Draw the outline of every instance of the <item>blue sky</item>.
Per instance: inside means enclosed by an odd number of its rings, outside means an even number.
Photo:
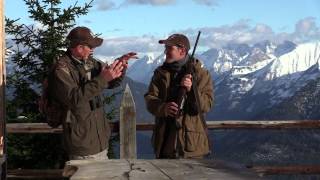
[[[159,38],[163,38],[174,32],[181,32],[186,34],[191,40],[193,40],[197,30],[201,29],[204,33],[201,45],[208,48],[222,46],[229,42],[236,42],[253,43],[265,39],[277,41],[288,40],[294,41],[298,43],[308,41],[317,40],[320,35],[320,1],[314,0],[271,0],[267,1],[249,0],[123,0],[119,1],[111,0],[95,0],[93,7],[87,16],[78,19],[77,25],[82,25],[90,27],[94,32],[99,33],[107,40],[104,47],[108,46],[112,48],[104,55],[115,55],[127,49],[123,48],[117,48],[116,46],[122,45],[129,49],[131,47],[142,52],[152,51],[159,48],[156,43]],[[5,15],[11,18],[21,18],[20,23],[32,24],[33,23],[28,17],[27,10],[22,0],[5,1]],[[65,6],[72,4],[75,0],[62,1]],[[89,1],[83,0],[79,0],[79,5]]]

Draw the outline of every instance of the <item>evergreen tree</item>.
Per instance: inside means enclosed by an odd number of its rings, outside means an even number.
[[[75,26],[76,19],[80,16],[87,14],[92,5],[93,0],[80,6],[76,3],[63,9],[61,0],[24,0],[29,12],[29,17],[34,20],[34,25],[27,25],[19,23],[19,19],[13,20],[6,17],[6,33],[13,43],[9,47],[13,54],[11,59],[17,66],[14,73],[8,76],[8,87],[9,91],[13,91],[12,96],[7,98],[7,122],[11,123],[24,122],[45,122],[45,120],[41,120],[38,110],[37,100],[41,90],[43,80],[46,76],[49,68],[57,57],[63,54],[67,47],[67,43],[65,38],[70,29]],[[63,155],[61,140],[61,135],[50,134],[46,135],[17,135],[8,135],[8,168],[61,168],[65,159]],[[113,115],[109,113],[108,116]]]

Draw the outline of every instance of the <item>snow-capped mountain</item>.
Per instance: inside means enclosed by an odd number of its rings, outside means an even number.
[[[266,77],[267,79],[272,80],[272,79],[286,75],[304,71],[311,67],[313,65],[317,63],[320,57],[320,46],[319,42],[315,42],[317,43],[311,43],[303,44],[298,46],[292,51],[288,53],[281,56],[274,61],[270,67],[269,71]]]
[[[253,48],[245,44],[230,44],[224,48],[220,49],[211,49],[201,54],[194,55],[201,60],[205,66],[212,74],[214,78],[215,78],[231,70],[235,66],[239,65],[243,66],[245,65],[252,64],[252,59],[259,61],[270,58],[270,54],[269,51],[274,51],[274,46],[269,42],[267,41],[260,44],[256,44]],[[162,54],[156,58],[152,53],[151,55],[147,55],[140,59],[135,62],[128,71],[128,76],[132,78],[133,80],[147,84],[150,80],[152,74],[156,67],[160,66],[164,61],[166,55]],[[267,45],[264,48],[262,44]]]
[[[320,57],[320,46],[319,42],[296,45],[296,48],[289,52],[278,57],[269,55],[270,59],[266,59],[252,65],[246,66],[235,66],[230,70],[229,74],[216,83],[216,108],[210,114],[212,118],[233,118],[231,119],[239,118],[250,119],[254,114],[262,111],[281,102],[285,99],[291,96],[302,87],[306,85],[310,81],[320,76],[318,61]],[[225,117],[224,115],[230,115],[229,117]]]
[[[315,43],[310,43],[299,45],[292,51],[279,57],[280,58],[275,58],[272,62],[261,71],[255,74],[255,77],[260,80],[255,89],[256,93],[261,92],[268,92],[273,95],[272,99],[281,97],[285,98],[290,96],[300,88],[304,86],[310,80],[314,79],[318,77],[319,68],[318,63],[320,56],[320,46],[319,42]]]
[[[279,57],[280,56],[284,54],[288,53],[295,49],[297,45],[294,43],[290,41],[284,41],[283,43],[278,45],[274,52],[275,56]]]
[[[289,97],[294,95],[294,93],[307,84],[307,82],[320,76],[318,63],[320,56],[320,42],[316,42],[301,44],[297,45],[289,41],[285,41],[281,44],[277,45],[269,41],[263,41],[252,46],[245,44],[230,44],[223,48],[219,49],[211,49],[201,54],[196,55],[210,72],[215,85],[215,108],[207,115],[211,119],[234,119],[243,118],[247,119],[253,117],[255,113],[258,113],[268,107],[274,106]],[[128,74],[133,80],[147,84],[152,76],[154,69],[162,64],[164,60],[164,54],[157,57],[146,56],[134,63],[128,70]]]
[[[128,69],[127,74],[130,78],[138,82],[145,83],[143,84],[148,84],[150,81],[153,74],[153,71],[164,62],[165,56],[164,54],[159,55],[161,56],[155,57],[155,55],[151,53],[151,54],[145,56],[140,59],[136,60],[136,62]]]

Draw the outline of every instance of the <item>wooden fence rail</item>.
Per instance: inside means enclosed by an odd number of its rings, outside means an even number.
[[[293,174],[320,174],[320,166],[318,165],[301,165],[297,166],[258,166],[248,167],[248,168],[253,170],[259,174],[263,175],[275,175],[280,174],[284,175],[284,174],[288,175]]]
[[[38,179],[62,179],[63,177],[62,175],[63,169],[18,169],[14,170],[8,170],[8,173],[7,178],[10,179],[31,179],[29,180]]]
[[[300,120],[298,121],[294,120],[286,121],[284,120],[272,121],[218,121],[207,121],[208,129],[212,130],[216,130],[241,129],[282,129],[320,129],[320,120]],[[25,134],[32,133],[30,134],[39,133],[62,133],[62,127],[56,128],[52,128],[45,123],[6,123],[7,133],[27,133]],[[136,123],[136,131],[151,131],[155,125],[153,123]],[[113,132],[119,132],[119,122],[110,122],[110,126]]]

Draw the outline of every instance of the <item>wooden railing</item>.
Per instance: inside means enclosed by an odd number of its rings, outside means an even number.
[[[320,129],[320,120],[311,120],[297,121],[293,120],[289,121],[242,121],[221,121],[213,120],[211,121],[207,121],[208,129],[211,130],[216,130],[245,129],[273,129],[277,130],[284,129]],[[21,133],[26,134],[49,133],[62,133],[62,128],[60,127],[56,128],[52,128],[45,123],[9,123],[6,125],[7,129],[7,133],[13,133],[17,134]],[[152,123],[136,123],[136,131],[149,131],[153,130],[154,124]],[[119,132],[119,122],[110,122],[110,126],[113,132]]]
[[[120,159],[136,158],[136,131],[150,131],[154,128],[154,123],[136,123],[136,115],[135,104],[129,87],[127,86],[123,96],[120,108],[120,118],[119,122],[113,122],[109,124],[113,132],[120,132]],[[320,120],[294,120],[286,121],[286,120],[270,121],[264,120],[258,121],[216,121],[207,121],[209,131],[210,130],[249,129],[279,129],[277,130],[286,129],[320,129]],[[286,167],[278,166],[248,166],[248,168],[253,170],[262,175],[281,174],[320,174],[320,165],[318,166],[284,166]],[[7,133],[25,134],[46,133],[50,133],[55,134],[62,133],[62,128],[51,128],[45,123],[16,123],[12,124],[7,124],[6,127]],[[32,177],[33,179],[46,177],[49,178],[57,177],[62,170],[10,170],[8,173],[8,178],[13,177],[17,178],[22,177]]]

